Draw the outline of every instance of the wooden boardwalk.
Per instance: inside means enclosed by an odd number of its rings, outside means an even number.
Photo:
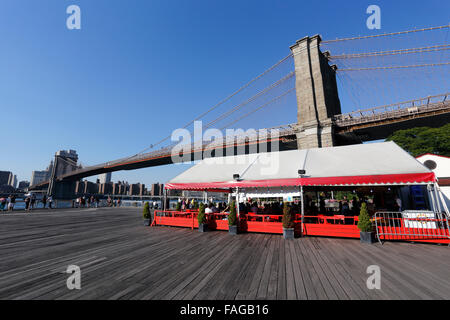
[[[450,299],[450,248],[436,245],[401,243],[386,243],[382,245],[361,245],[358,240],[324,238],[307,238],[284,241],[280,235],[256,234],[245,234],[234,236],[219,231],[202,234],[195,230],[164,227],[146,227],[142,225],[141,211],[136,209],[103,208],[62,210],[47,212],[0,214],[0,299],[343,299]],[[65,273],[67,266],[73,264],[81,268],[81,290],[68,290],[65,283],[69,275]],[[369,265],[378,265],[381,269],[381,290],[368,290],[366,284],[368,276],[366,270]]]

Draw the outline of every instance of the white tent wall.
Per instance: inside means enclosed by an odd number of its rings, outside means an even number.
[[[178,184],[189,184],[214,183],[221,182],[230,185],[233,181],[233,175],[238,174],[241,181],[251,181],[293,179],[298,179],[298,170],[302,169],[306,170],[305,178],[352,177],[360,177],[418,174],[433,174],[430,170],[393,142],[383,142],[381,143],[363,144],[337,147],[287,151],[204,159],[194,166],[179,175],[167,183],[166,187]]]

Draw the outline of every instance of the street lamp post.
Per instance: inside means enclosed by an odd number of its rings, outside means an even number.
[[[301,180],[300,187],[301,206],[301,235],[303,238],[304,222],[304,203],[303,188],[303,184]],[[303,170],[298,170],[298,175],[299,173],[300,178],[303,178],[306,172],[306,171],[302,169]]]
[[[240,188],[236,187],[236,195],[237,213],[237,223],[239,226],[240,217],[239,194],[239,189]],[[235,181],[239,181],[240,179],[240,175],[238,174],[233,174],[233,178]]]

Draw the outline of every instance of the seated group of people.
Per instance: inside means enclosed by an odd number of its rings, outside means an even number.
[[[264,202],[259,204],[255,201],[249,201],[245,203],[240,203],[240,212],[244,213],[257,214],[261,214],[282,215],[283,213],[283,203],[277,202]]]
[[[209,204],[205,206],[205,212],[206,214],[211,213],[217,213],[221,212],[219,208],[218,207],[218,206],[211,204]]]

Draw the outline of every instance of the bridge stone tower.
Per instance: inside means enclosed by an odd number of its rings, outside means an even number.
[[[299,40],[290,47],[293,55],[295,68],[297,102],[298,109],[297,116],[298,125],[297,140],[298,149],[301,149],[334,146],[336,143],[334,135],[332,116],[341,113],[341,107],[339,99],[336,81],[336,66],[330,66],[328,62],[328,52],[322,53],[319,46],[322,38],[318,35],[310,37],[305,37]]]

